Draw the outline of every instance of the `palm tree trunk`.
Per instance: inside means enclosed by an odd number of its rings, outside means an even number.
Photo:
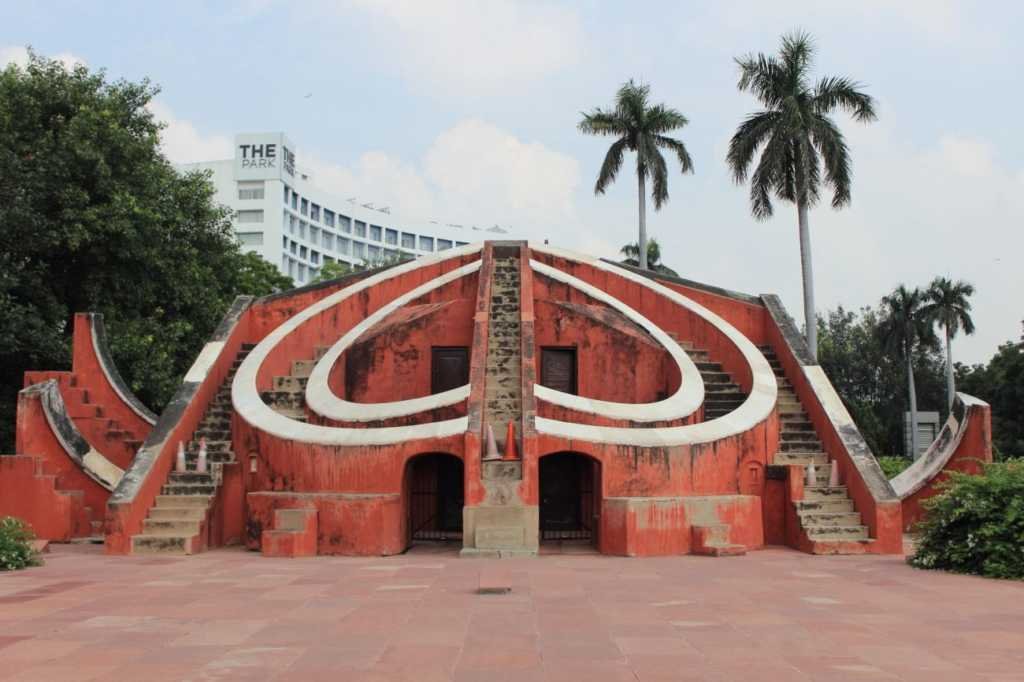
[[[817,364],[818,347],[817,342],[817,325],[814,300],[812,257],[809,230],[808,211],[805,201],[797,201],[803,287],[803,296],[806,332],[806,340],[812,363]]]
[[[951,351],[951,335],[949,329],[945,328],[946,352],[946,376],[947,382],[948,404],[950,409],[952,409],[955,397],[955,386],[953,366]]]
[[[643,173],[638,173],[639,214],[639,239],[638,243],[639,249],[638,259],[639,267],[644,270],[648,269],[647,250],[645,191],[645,179]]]
[[[911,348],[906,348],[907,364],[909,401],[911,420],[911,458],[915,460],[918,458],[918,430],[917,407],[916,393],[912,363],[912,355]]]

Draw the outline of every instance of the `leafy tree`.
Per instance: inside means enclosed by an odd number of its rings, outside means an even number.
[[[652,182],[652,196],[656,211],[668,200],[668,166],[660,150],[665,148],[676,155],[682,173],[693,173],[693,162],[683,142],[667,135],[688,124],[688,119],[678,111],[661,104],[649,105],[650,86],[630,80],[618,90],[614,109],[595,108],[589,113],[585,113],[577,128],[585,134],[617,137],[608,150],[595,185],[595,194],[603,194],[616,177],[621,167],[627,150],[635,153],[639,203],[639,267],[648,270],[646,224],[646,182],[649,177]]]
[[[1008,342],[1000,346],[993,358],[986,364],[969,367],[957,364],[957,381],[962,390],[989,402],[992,412],[992,430],[995,453],[997,459],[1024,458],[1024,337],[1020,342]]]
[[[250,256],[241,255],[232,231],[230,211],[216,204],[208,174],[178,174],[159,150],[161,127],[145,107],[159,91],[150,82],[109,81],[103,71],[92,72],[81,64],[69,70],[59,62],[32,54],[26,67],[11,65],[0,71],[0,451],[11,448],[16,396],[26,369],[57,369],[68,366],[73,313],[92,310],[105,314],[115,361],[134,391],[155,410],[161,408],[236,294],[265,294],[288,284]]]
[[[654,237],[647,241],[647,260],[648,268],[657,272],[668,275],[677,277],[679,273],[661,263],[661,256],[660,245]],[[635,266],[639,266],[639,245],[636,243],[631,243],[623,246],[620,250],[620,254],[626,257],[622,262],[629,265]]]
[[[951,350],[951,341],[961,329],[967,336],[974,333],[974,324],[970,315],[971,305],[968,299],[974,292],[974,286],[964,281],[954,282],[944,277],[938,277],[933,280],[926,293],[928,301],[924,306],[922,312],[937,322],[945,333],[946,372],[948,405],[952,407],[955,395],[954,367]]]
[[[879,310],[869,306],[854,312],[840,307],[819,318],[819,361],[872,450],[880,459],[905,451],[903,414],[907,409],[908,396],[903,378],[905,371],[902,359],[888,351],[882,343],[879,332],[880,323]],[[913,359],[916,390],[920,404],[938,407],[945,406],[941,357],[936,348],[919,345],[914,350]]]
[[[397,255],[379,258],[371,261],[364,261],[358,264],[351,264],[341,261],[326,262],[320,269],[310,283],[315,283],[340,278],[355,273],[390,267],[413,259],[413,256],[403,253],[398,253]]]
[[[240,292],[251,292],[257,295],[262,295],[284,291],[295,287],[291,277],[281,273],[277,267],[264,259],[256,252],[238,253],[236,268],[231,272],[234,277],[233,288]]]
[[[937,342],[931,320],[924,310],[925,294],[919,289],[909,290],[901,284],[894,292],[882,298],[883,314],[878,331],[881,342],[886,350],[901,358],[905,362],[911,424],[911,445],[910,456],[917,458],[918,451],[918,438],[917,399],[914,380],[913,357],[915,350],[919,345],[934,346]]]
[[[859,84],[845,77],[823,77],[813,84],[810,72],[815,50],[809,34],[796,32],[783,36],[779,56],[751,55],[736,60],[740,70],[738,90],[751,92],[766,108],[748,116],[738,128],[730,143],[727,160],[737,184],[745,183],[759,149],[760,156],[751,178],[750,197],[752,213],[757,220],[766,220],[774,214],[771,196],[796,204],[799,227],[806,331],[809,350],[815,360],[818,351],[808,210],[819,202],[822,182],[833,191],[831,206],[837,210],[851,202],[851,162],[846,141],[830,114],[838,108],[848,112],[858,121],[868,122],[876,119],[873,99],[861,90]]]

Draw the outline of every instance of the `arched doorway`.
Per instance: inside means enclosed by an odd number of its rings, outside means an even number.
[[[406,495],[408,543],[423,542],[450,542],[461,541],[464,498],[464,471],[462,459],[441,452],[416,456],[406,464]]]
[[[548,543],[597,544],[598,536],[601,488],[600,463],[587,456],[571,452],[559,452],[542,457],[539,462],[540,540]]]

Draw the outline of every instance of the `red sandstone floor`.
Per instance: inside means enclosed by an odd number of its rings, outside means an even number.
[[[217,551],[190,558],[105,557],[94,548],[58,546],[47,556],[46,567],[0,575],[0,680],[411,680],[567,680],[574,682],[657,680],[1024,680],[1024,585],[912,570],[897,557],[814,557],[787,550],[768,550],[736,558],[687,557],[635,560],[569,553],[500,562],[460,559],[450,553],[422,549],[397,558],[273,560],[239,550]],[[481,573],[491,576],[507,572],[513,589],[508,595],[476,595]]]

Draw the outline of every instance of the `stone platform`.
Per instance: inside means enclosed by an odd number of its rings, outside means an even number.
[[[244,550],[218,550],[191,557],[106,557],[97,546],[52,545],[44,567],[0,575],[0,680],[343,680],[490,681],[805,680],[1004,681],[1024,679],[1024,584],[912,570],[897,556],[816,557],[790,550],[768,549],[725,561],[693,556],[634,560],[583,553],[573,548],[528,559],[462,560],[449,549],[415,547],[409,554],[387,558],[268,559]],[[512,589],[508,594],[477,594],[484,572],[497,570]]]

